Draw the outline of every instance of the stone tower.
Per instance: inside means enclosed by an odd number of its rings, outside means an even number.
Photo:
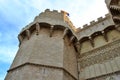
[[[18,36],[20,44],[19,45],[19,49],[13,63],[8,71],[8,73],[5,79],[6,80],[120,80],[120,0],[105,0],[106,3],[109,11],[110,12],[104,16],[106,17],[99,17],[96,21],[92,21],[88,24],[83,25],[83,28],[75,28],[72,23],[69,19],[66,12],[63,11],[59,12],[55,10],[51,11],[47,9],[34,19],[35,20],[24,28],[22,30]]]
[[[105,0],[106,4],[110,14],[111,14],[113,20],[115,24],[115,27],[120,30],[119,28],[120,24],[120,0]]]
[[[28,25],[24,28],[22,30],[18,36],[20,44],[19,45],[19,49],[13,63],[8,71],[8,73],[5,79],[6,80],[78,80],[77,59],[77,51],[75,46],[75,42],[76,44],[77,40],[72,31],[74,31],[74,28],[69,20],[67,16],[63,11],[59,12],[55,10],[51,11],[48,9],[46,9],[45,12],[43,12],[38,16],[35,18],[33,22]]]

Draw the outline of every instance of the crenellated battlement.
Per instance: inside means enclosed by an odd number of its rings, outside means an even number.
[[[63,14],[60,12],[56,10],[50,11],[50,9],[46,9],[45,11],[40,13],[39,15],[35,17],[34,21],[38,21],[42,18],[46,18],[59,20],[63,20]]]
[[[106,17],[100,17],[96,19],[98,20],[93,20],[89,22],[91,23],[87,24],[83,25],[83,26],[78,28],[76,32],[81,32],[79,31],[84,30],[97,24],[104,21],[105,20],[111,17],[111,15],[109,13],[104,16]]]
[[[108,27],[112,25],[114,25],[114,23],[110,14],[106,14],[105,17],[99,17],[96,22],[95,20],[93,21],[91,21],[89,25],[87,24],[83,25],[83,28],[78,28],[76,32],[78,40],[79,39],[80,39],[84,37],[89,36],[96,32],[102,31]]]
[[[65,27],[69,27],[72,31],[73,32],[74,31],[75,33],[76,28],[75,27],[70,20],[66,13],[67,12],[54,10],[50,11],[50,9],[46,9],[45,11],[40,13],[39,15],[35,17],[33,22],[32,22],[28,25],[23,28],[21,32],[22,32],[27,29],[28,29],[37,22],[40,23],[46,23],[52,25],[60,25]]]
[[[45,18],[48,18],[46,19],[47,22],[48,20],[53,21],[51,24],[55,25],[54,24],[59,24],[59,25],[69,26],[74,32],[76,29],[75,27],[69,18],[67,14],[67,12],[61,10],[61,11],[58,11],[58,10],[52,10],[51,12],[50,9],[46,9],[45,11],[39,14],[39,16],[36,16],[34,20],[35,22],[38,21],[39,22],[40,19],[45,19]],[[53,19],[51,20],[51,19]],[[53,20],[54,20],[54,21]]]

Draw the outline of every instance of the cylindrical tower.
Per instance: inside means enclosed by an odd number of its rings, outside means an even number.
[[[19,47],[19,49],[15,58],[11,66],[5,79],[6,80],[78,80],[77,60],[76,55],[77,57],[77,54],[75,44],[77,41],[77,40],[73,32],[74,28],[71,24],[64,12],[62,12],[60,13],[55,10],[51,11],[47,9],[38,16],[37,16],[33,22],[24,28],[22,30],[18,36],[19,42],[20,42]]]

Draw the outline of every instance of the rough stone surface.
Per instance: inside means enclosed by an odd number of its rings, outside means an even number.
[[[106,3],[109,10],[109,13],[104,16],[106,17],[100,17],[95,21],[91,21],[90,24],[91,25],[85,24],[82,29],[80,28],[76,29],[65,13],[64,11],[59,12],[55,10],[51,11],[48,9],[36,16],[33,22],[32,22],[24,28],[22,30],[18,36],[19,42],[20,42],[19,47],[19,49],[15,58],[6,76],[5,80],[114,80],[120,80],[120,26],[119,9],[120,1],[118,0],[105,0]]]

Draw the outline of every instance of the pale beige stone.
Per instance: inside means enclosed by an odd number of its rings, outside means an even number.
[[[95,72],[94,65],[93,65],[89,67],[90,72],[90,76],[93,77],[95,76]]]
[[[114,40],[120,39],[120,33],[118,31],[114,30],[113,30],[109,32],[108,32],[107,36],[108,34],[108,39],[111,43],[111,41],[116,41]]]
[[[85,70],[85,79],[90,78],[90,74],[89,67],[86,67]]]
[[[81,46],[81,52],[80,50],[81,54],[89,51],[93,49],[93,47],[91,45],[90,41],[86,41],[82,43]]]
[[[109,73],[113,72],[112,69],[111,65],[110,65],[109,61],[104,63],[106,64],[105,65],[107,73]]]
[[[106,42],[103,36],[101,35],[100,35],[94,38],[94,44],[95,48],[97,48],[106,44]]]
[[[84,28],[80,28],[76,29],[64,11],[59,12],[56,10],[51,11],[48,9],[36,16],[33,22],[32,22],[24,28],[23,28],[18,36],[19,42],[20,42],[19,47],[19,49],[13,62],[6,76],[5,80],[104,80],[114,75],[120,76],[120,22],[119,10],[120,10],[119,4],[120,0],[105,0],[106,3],[109,11],[110,12],[104,16],[106,17],[99,17],[96,22],[95,20],[91,21],[89,25],[87,24],[82,27]]]
[[[79,78],[80,80],[85,78],[85,71],[83,69],[81,72],[80,70]]]
[[[115,58],[116,63],[117,61],[116,66],[117,64],[119,71],[120,69],[120,57],[116,57],[118,58]]]
[[[116,61],[117,60],[111,60],[111,62],[110,62],[114,72],[119,70],[117,65],[118,65]]]
[[[100,66],[99,64],[95,64],[94,66],[95,70],[96,77],[97,76],[101,75]]]
[[[104,75],[102,74],[107,74],[106,68],[104,63],[102,64],[100,64],[101,74]]]

